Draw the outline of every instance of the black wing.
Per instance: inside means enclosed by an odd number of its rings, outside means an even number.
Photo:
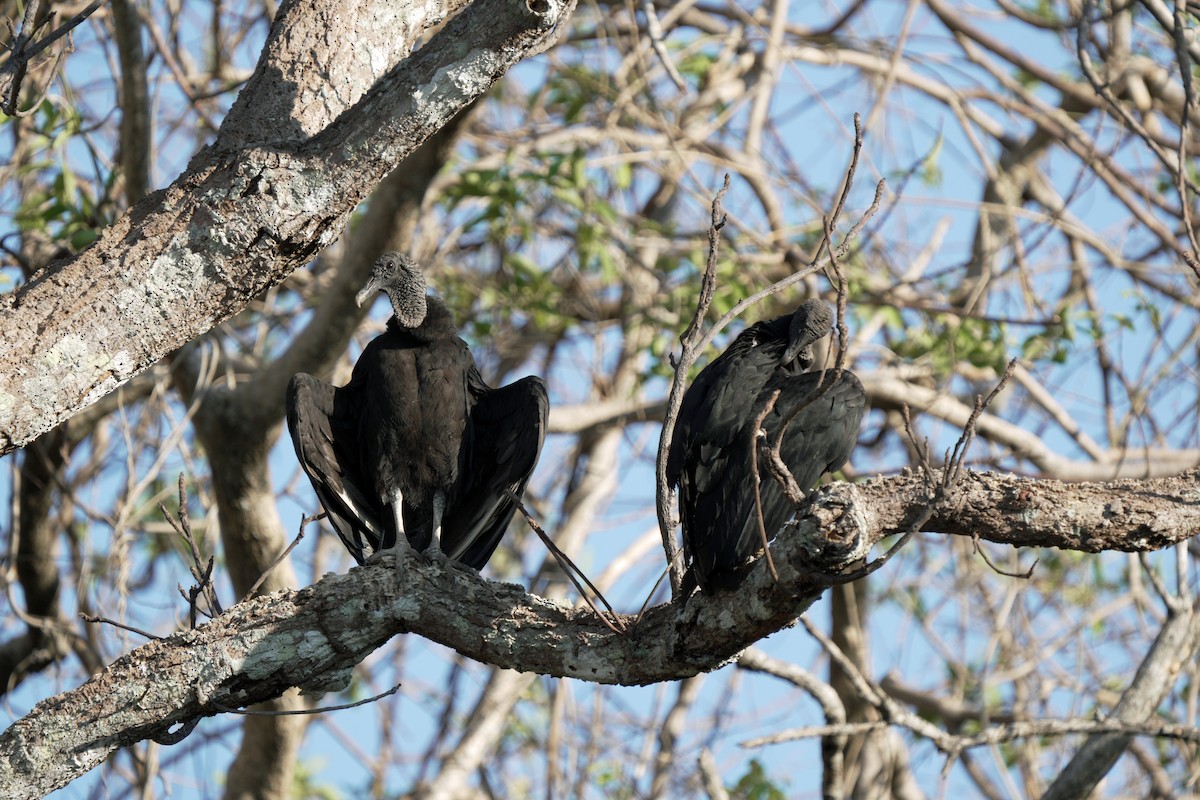
[[[684,396],[668,453],[666,475],[669,485],[679,485],[685,470],[694,471],[696,459],[711,463],[716,453],[731,445],[745,421],[745,415],[764,384],[774,373],[786,342],[768,334],[768,323],[759,322],[744,330],[724,352],[701,371]]]
[[[685,395],[668,455],[666,470],[668,483],[679,487],[678,502],[685,554],[693,563],[708,564],[715,542],[723,541],[732,524],[727,518],[727,483],[741,481],[743,476],[734,451],[751,409],[763,387],[780,368],[779,362],[788,341],[776,329],[781,327],[778,320],[753,324],[740,334],[728,348],[699,374]],[[697,569],[688,572],[689,576],[702,577],[708,573]]]
[[[865,408],[865,393],[859,380],[849,372],[814,401],[809,401],[834,376],[832,371],[794,375],[778,374],[766,383],[752,407],[756,412],[776,388],[781,391],[773,411],[764,419],[763,428],[771,439],[791,413],[796,412],[783,438],[780,453],[800,488],[808,491],[823,474],[843,467],[853,450]],[[758,525],[750,460],[754,446],[752,412],[733,445],[721,454],[720,480],[712,479],[717,470],[711,467],[697,475],[681,498],[690,504],[685,535],[692,560],[691,568],[701,588],[736,583],[736,568],[761,548],[762,540]],[[759,470],[764,527],[769,538],[774,535],[793,513],[793,508],[760,459]]]
[[[447,555],[475,569],[482,569],[497,547],[515,510],[515,505],[508,493],[521,497],[537,462],[544,440],[549,406],[546,388],[541,378],[531,376],[494,390],[488,388],[473,365],[469,377],[469,387],[475,403],[470,415],[470,446],[462,458],[461,471],[443,521],[442,546]]]
[[[338,389],[308,374],[296,373],[289,383],[286,399],[288,427],[298,459],[327,513],[328,519],[351,554],[360,564],[380,547],[382,532],[380,521],[381,509],[369,500],[365,492],[369,484],[360,473],[357,446],[358,416],[353,387]]]

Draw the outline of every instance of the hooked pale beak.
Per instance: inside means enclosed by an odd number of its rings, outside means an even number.
[[[357,294],[355,298],[357,306],[361,308],[375,293],[380,290],[380,286],[379,282],[376,278],[372,277],[368,282]]]

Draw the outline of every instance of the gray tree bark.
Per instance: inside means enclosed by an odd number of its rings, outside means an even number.
[[[240,309],[338,237],[351,211],[398,163],[525,56],[548,46],[575,6],[568,0],[479,0],[454,17],[414,55],[392,66],[397,55],[409,51],[416,34],[445,15],[451,4],[381,5],[392,26],[378,25],[373,3],[353,7],[328,1],[285,3],[252,79],[237,100],[215,144],[201,151],[171,187],[148,196],[73,260],[49,267],[0,303],[0,336],[8,345],[0,354],[0,456],[24,445]],[[320,91],[292,82],[300,76],[323,83]],[[358,40],[355,48],[336,47],[349,37]],[[371,46],[389,42],[381,53]],[[310,69],[314,57],[323,68]]]
[[[866,484],[869,490],[855,494],[854,487],[823,487],[803,510],[798,528],[783,530],[771,548],[780,579],[775,581],[761,559],[736,593],[694,594],[622,619],[630,630],[616,634],[588,610],[530,595],[519,586],[484,581],[473,571],[444,560],[429,560],[408,550],[399,554],[399,580],[390,556],[344,575],[331,575],[309,588],[251,599],[206,626],[154,641],[126,655],[80,687],[44,701],[0,735],[0,780],[13,798],[38,797],[67,783],[100,763],[116,749],[149,738],[161,738],[173,726],[276,697],[293,686],[325,686],[344,678],[352,667],[398,632],[413,632],[477,660],[506,668],[611,684],[643,684],[684,678],[719,667],[753,642],[794,622],[827,588],[824,577],[864,557],[875,542],[898,529],[881,525],[882,509],[899,503],[901,520],[921,512],[923,497],[905,498],[905,478],[883,478]],[[1080,538],[1055,532],[1075,524],[1076,508],[1107,490],[1115,503],[1133,493],[1155,498],[1171,528],[1160,534],[1179,541],[1200,530],[1200,510],[1195,503],[1197,473],[1176,478],[1061,489],[1056,507],[1034,517],[1041,529],[1011,525],[979,531],[981,536],[1020,545],[1037,544],[1072,548]],[[1000,500],[996,507],[982,510],[1006,519],[1027,513],[1004,501],[1008,489],[1029,491],[1043,481],[973,474],[964,484]],[[1149,548],[1136,519],[1110,523],[1109,537],[1124,537],[1129,550]],[[940,515],[943,530],[957,527],[981,509],[954,504]],[[1006,528],[1022,529],[1024,538],[1015,540]]]

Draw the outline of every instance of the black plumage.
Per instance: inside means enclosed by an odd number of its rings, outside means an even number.
[[[783,438],[780,455],[801,488],[808,491],[824,473],[842,467],[853,449],[866,403],[861,383],[848,371],[831,387],[833,372],[807,373],[815,359],[812,346],[832,329],[832,315],[827,304],[810,299],[793,313],[750,326],[715,360],[701,372],[684,397],[667,462],[667,481],[679,488],[679,504],[689,578],[705,590],[737,584],[738,568],[761,547],[751,462],[756,442],[752,423],[776,389],[780,394],[762,426],[771,442],[783,421],[798,409]],[[791,504],[759,458],[760,491],[766,535],[772,536],[792,514]],[[825,393],[813,402],[808,401],[822,389]]]
[[[515,509],[506,489],[519,497],[532,473],[543,441],[548,405],[544,383],[534,376],[494,391],[482,379],[466,344],[457,336],[450,312],[437,297],[427,297],[422,272],[407,256],[388,252],[375,263],[370,281],[358,295],[360,305],[376,291],[386,292],[394,310],[385,332],[371,342],[356,363],[349,384],[336,389],[303,372],[292,378],[287,397],[288,423],[297,455],[336,531],[357,562],[395,545],[402,530],[406,541],[420,551],[432,546],[479,570],[495,550]]]

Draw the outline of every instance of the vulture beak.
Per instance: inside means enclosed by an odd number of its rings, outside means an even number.
[[[355,298],[357,306],[361,308],[373,296],[375,292],[380,291],[381,287],[380,282],[374,275],[368,282],[357,294]]]
[[[806,370],[815,360],[811,345],[810,337],[805,336],[792,341],[785,350],[781,362],[783,364],[791,364],[797,357],[800,361],[800,366]]]
[[[787,365],[798,359],[801,370],[806,372],[817,358],[813,346],[831,331],[833,324],[833,315],[828,305],[818,299],[814,298],[806,301],[794,312],[789,326],[788,343],[781,360],[781,365]]]

